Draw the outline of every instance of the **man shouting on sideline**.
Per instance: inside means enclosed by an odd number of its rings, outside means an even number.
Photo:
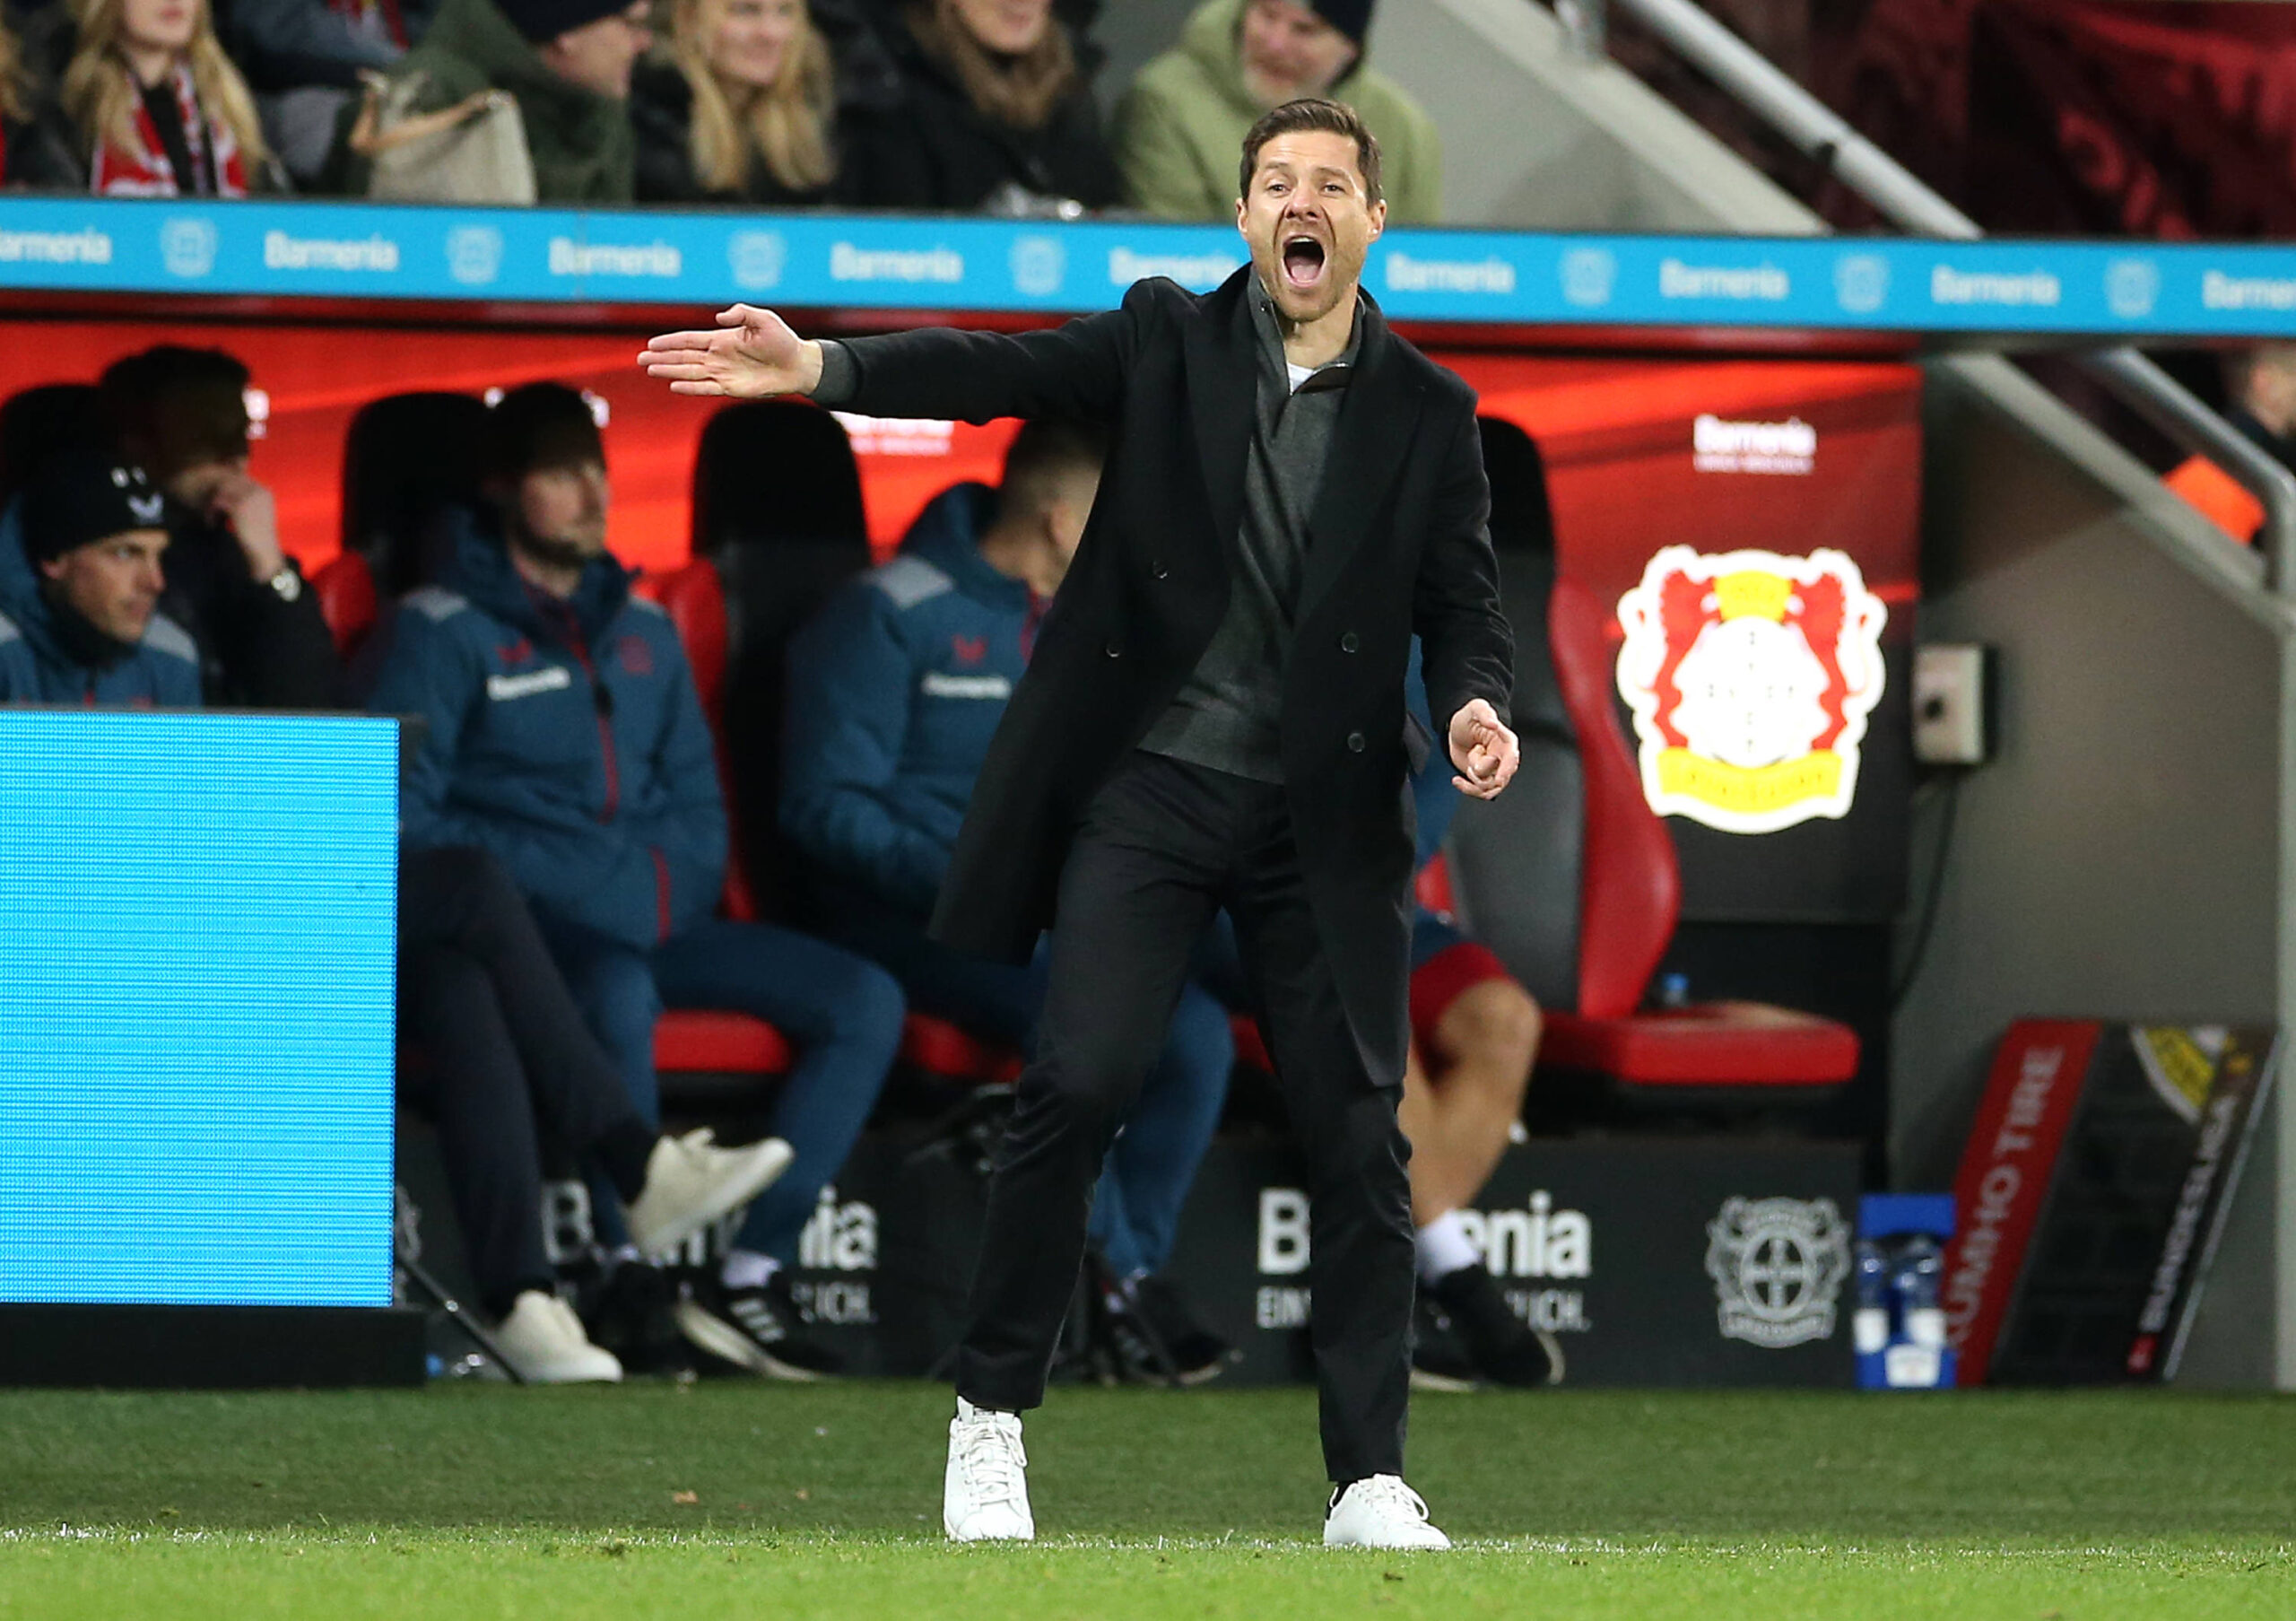
[[[1377,144],[1352,109],[1303,99],[1265,114],[1244,140],[1237,218],[1253,262],[1205,296],[1156,278],[1134,285],[1118,309],[1017,336],[930,329],[840,342],[802,341],[772,312],[736,305],[715,330],[657,337],[641,362],[680,393],[749,397],[791,393],[886,417],[1068,416],[1108,424],[1113,443],[1091,520],[982,769],[933,921],[936,937],[968,950],[1021,962],[1057,915],[1038,1047],[999,1152],[956,1379],[944,1522],[955,1540],[1031,1538],[1019,1414],[1038,1406],[1085,1240],[1088,1198],[1111,1137],[1154,1058],[1205,924],[1227,905],[1310,1181],[1313,1312],[1331,1545],[1448,1547],[1402,1477],[1414,1268],[1406,1144],[1395,1118],[1408,1047],[1410,771],[1432,742],[1405,714],[1405,674],[1413,632],[1461,791],[1493,797],[1517,770],[1517,739],[1506,724],[1513,644],[1500,613],[1472,390],[1390,332],[1359,278],[1384,221]]]

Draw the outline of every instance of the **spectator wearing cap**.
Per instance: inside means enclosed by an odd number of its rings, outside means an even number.
[[[0,516],[0,702],[187,708],[200,704],[198,671],[190,638],[159,611],[167,534],[161,522],[162,498],[136,466],[82,451],[51,463]]]
[[[248,85],[217,39],[210,0],[82,0],[68,8],[54,6],[39,24],[42,59],[61,65],[36,117],[34,137],[22,143],[23,163],[10,162],[10,178],[44,187],[133,197],[239,197],[282,187]]]
[[[522,892],[587,1018],[648,1125],[659,1122],[651,1033],[663,1006],[747,1011],[779,1028],[800,1055],[774,1097],[770,1129],[795,1150],[788,1170],[751,1206],[723,1272],[677,1309],[679,1327],[700,1347],[759,1373],[807,1378],[832,1366],[828,1353],[804,1341],[786,1270],[822,1187],[841,1166],[883,1085],[900,1041],[904,1006],[898,984],[880,968],[839,948],[776,927],[717,919],[727,855],[727,828],[711,735],[675,631],[660,607],[631,596],[630,574],[604,549],[609,492],[602,439],[584,397],[557,384],[516,388],[492,407],[483,504],[450,512],[456,550],[445,585],[412,593],[394,617],[370,704],[375,711],[422,716],[425,733],[401,801],[404,836],[410,847],[474,846],[493,853]]]
[[[713,202],[785,207],[831,201],[838,167],[832,126],[837,85],[830,43],[812,20],[806,0],[671,0],[666,57],[641,64],[633,81],[631,109],[637,141],[637,187],[639,201],[679,204]]]
[[[1432,224],[1441,221],[1441,146],[1434,121],[1401,87],[1370,67],[1365,46],[1374,0],[1207,0],[1191,17],[1177,47],[1149,62],[1128,90],[1116,112],[1113,140],[1129,201],[1154,215],[1175,220],[1224,220],[1234,214],[1239,193],[1236,157],[1247,132],[1263,113],[1294,98],[1323,96],[1352,105],[1379,142],[1388,224]]]
[[[886,34],[899,73],[900,90],[888,105],[854,109],[842,122],[847,191],[860,206],[1037,215],[1107,207],[1119,201],[1121,186],[1091,90],[1100,54],[1054,14],[1052,0],[910,0]]]
[[[338,660],[316,597],[283,549],[273,493],[249,474],[248,369],[225,352],[164,344],[117,361],[102,374],[98,390],[123,456],[145,468],[166,501],[162,521],[172,541],[166,556],[166,610],[188,632],[198,649],[207,702],[231,707],[312,710],[338,704]]]
[[[515,100],[535,174],[537,200],[543,203],[630,203],[634,197],[634,140],[629,103],[633,69],[650,42],[648,0],[445,0],[426,35],[391,72],[394,81],[422,75],[407,111],[417,115],[448,109],[490,91],[506,92]],[[330,182],[363,196],[370,178],[366,162],[351,151],[351,121],[339,126]]]

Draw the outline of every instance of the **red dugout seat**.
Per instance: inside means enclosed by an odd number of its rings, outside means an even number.
[[[1645,1006],[1650,980],[1674,937],[1683,893],[1671,832],[1648,803],[1616,705],[1605,609],[1580,582],[1560,576],[1543,464],[1535,442],[1511,424],[1486,418],[1482,424],[1503,603],[1518,639],[1514,721],[1523,744],[1524,767],[1506,795],[1488,805],[1464,807],[1445,859],[1425,875],[1422,888],[1457,889],[1462,914],[1540,1002],[1545,1019],[1530,1109],[1540,1120],[1564,1126],[1629,1108],[1728,1114],[1821,1102],[1857,1073],[1859,1044],[1852,1029],[1833,1020],[1752,1002],[1721,1001],[1672,1010]]]
[[[686,648],[718,747],[720,772],[730,806],[738,800],[726,744],[730,673],[745,658],[752,682],[778,694],[779,645],[827,592],[869,562],[856,470],[849,501],[819,469],[852,468],[850,449],[833,419],[808,406],[770,401],[763,406],[730,407],[712,420],[695,476],[696,556],[683,567],[643,587],[667,609]],[[905,1024],[900,1062],[921,1075],[968,1085],[1003,1085],[1016,1078],[1023,1061],[1016,1050],[979,1038],[946,1021],[911,1012]],[[745,512],[736,503],[754,497],[757,479],[728,479],[726,464],[758,449],[761,440],[776,445],[775,456],[786,459],[793,442],[803,447],[827,490],[799,508],[800,521],[787,532],[762,527],[769,514]],[[751,883],[754,843],[743,832],[761,825],[755,816],[735,816],[726,915],[746,919],[760,915]],[[739,568],[760,588],[779,587],[760,612],[744,613],[728,602],[726,564]],[[773,716],[752,693],[744,732],[754,737]],[[735,646],[737,632],[753,628],[772,641],[770,649]],[[745,785],[755,790],[776,786],[753,763]],[[823,435],[822,425],[836,431],[834,446]],[[789,522],[787,510],[770,516]]]
[[[310,580],[323,616],[342,660],[347,665],[360,652],[378,620],[380,603],[372,569],[366,557],[358,552],[344,551],[320,568]]]
[[[730,1011],[668,1009],[658,1018],[654,1037],[656,1069],[661,1076],[726,1075],[776,1075],[786,1073],[792,1057],[790,1045],[774,1025],[752,1015]],[[660,603],[668,614],[684,646],[704,712],[718,740],[718,766],[723,792],[726,778],[722,726],[727,653],[727,623],[722,588],[715,565],[699,558],[669,575],[640,582],[640,591]],[[720,911],[727,918],[752,921],[759,915],[746,881],[738,824],[729,821],[731,841]]]
[[[1642,1008],[1648,981],[1673,936],[1680,908],[1679,871],[1671,838],[1643,795],[1639,777],[1612,705],[1603,610],[1591,593],[1575,580],[1561,578],[1552,589],[1548,627],[1558,684],[1578,741],[1586,792],[1576,1008],[1547,1010],[1540,1066],[1599,1076],[1635,1098],[1743,1094],[1746,1102],[1813,1101],[1855,1076],[1860,1057],[1857,1037],[1847,1024],[1752,1001],[1721,1001],[1660,1011]]]
[[[789,1044],[775,1026],[752,1015],[729,1011],[673,1009],[663,1013],[653,1033],[657,1071],[667,1074],[759,1075],[777,1076],[787,1072],[794,1057]]]

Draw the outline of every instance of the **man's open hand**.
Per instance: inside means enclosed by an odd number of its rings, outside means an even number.
[[[678,332],[655,336],[638,359],[650,376],[668,380],[674,393],[751,399],[810,393],[818,383],[822,365],[819,344],[801,338],[773,311],[738,303],[715,316],[718,330]]]
[[[1454,778],[1454,786],[1468,796],[1485,800],[1496,797],[1512,778],[1520,762],[1517,735],[1500,721],[1490,702],[1477,698],[1461,708],[1450,720],[1448,740],[1450,758],[1459,774]]]

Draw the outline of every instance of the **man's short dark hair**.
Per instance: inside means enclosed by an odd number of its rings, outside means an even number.
[[[1058,495],[1062,480],[1083,475],[1097,475],[1108,452],[1108,436],[1102,429],[1090,423],[1065,418],[1043,418],[1026,422],[1006,449],[1000,485],[1000,510],[1022,502],[1039,507]]]
[[[1320,96],[1288,100],[1261,116],[1244,137],[1239,169],[1239,196],[1248,196],[1261,149],[1273,138],[1293,132],[1321,131],[1345,135],[1354,141],[1368,204],[1375,205],[1383,200],[1380,153],[1377,139],[1352,106]]]
[[[98,385],[103,406],[125,449],[162,482],[183,469],[207,461],[230,461],[247,455],[249,426],[245,397],[250,374],[245,364],[224,351],[162,344],[117,361],[102,373]]]
[[[561,383],[545,381],[525,385],[504,393],[491,405],[482,466],[486,476],[513,484],[530,472],[604,462],[603,440],[590,402],[580,391]]]

